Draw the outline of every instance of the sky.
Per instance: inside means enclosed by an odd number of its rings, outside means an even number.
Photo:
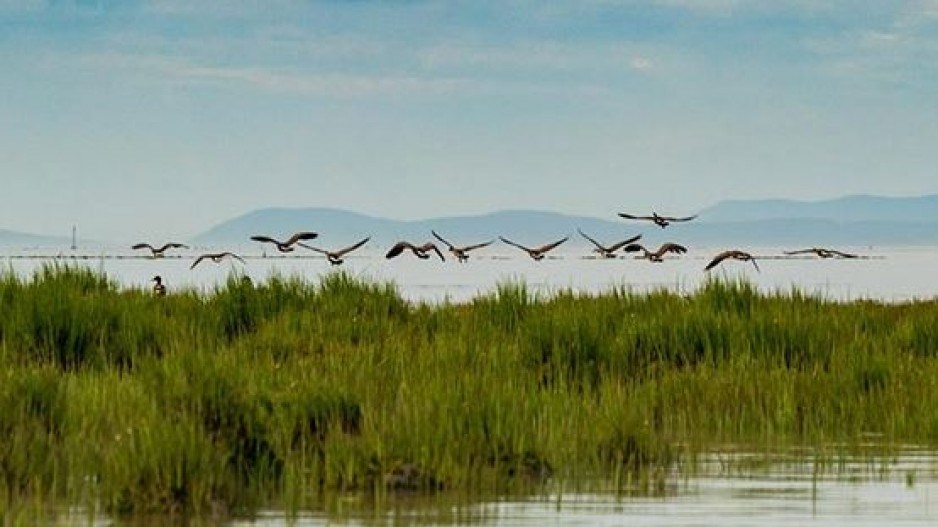
[[[587,0],[572,2],[529,0],[466,1],[136,0],[0,0],[0,229],[68,236],[74,224],[84,237],[112,241],[193,236],[225,220],[263,207],[332,207],[399,219],[475,214],[505,209],[540,209],[610,218],[620,211],[690,214],[723,199],[784,198],[815,200],[854,194],[903,195],[938,194],[938,0]]]

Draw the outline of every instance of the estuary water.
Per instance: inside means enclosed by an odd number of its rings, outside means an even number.
[[[230,518],[207,521],[208,525],[281,527],[370,526],[461,526],[465,525],[515,527],[564,526],[652,526],[673,527],[720,526],[799,527],[932,526],[938,524],[938,453],[907,447],[891,455],[836,457],[817,462],[800,454],[778,456],[732,452],[716,452],[705,455],[692,476],[675,469],[650,491],[637,492],[633,489],[561,492],[550,485],[542,494],[467,501],[441,495],[389,495],[376,500],[374,496],[350,495],[334,497],[328,507],[287,515],[283,511],[267,510],[247,518]],[[101,518],[94,520],[76,513],[63,519],[64,525],[126,525]],[[158,519],[150,518],[145,525],[164,525]]]
[[[840,248],[861,256],[855,259],[822,259],[808,256],[788,257],[780,247],[748,249],[758,257],[759,271],[752,264],[729,260],[707,273],[703,268],[722,248],[693,248],[688,254],[656,263],[627,256],[614,259],[590,258],[588,248],[569,247],[537,263],[513,248],[497,245],[477,251],[468,262],[420,260],[408,254],[391,260],[384,259],[383,250],[366,248],[349,256],[342,267],[331,267],[325,259],[308,251],[287,254],[261,253],[256,246],[233,248],[246,259],[244,263],[229,259],[217,264],[205,260],[194,269],[189,268],[200,250],[186,250],[161,259],[144,258],[128,250],[80,251],[35,249],[26,251],[0,250],[0,263],[6,271],[26,276],[45,263],[54,262],[82,265],[103,272],[126,287],[148,288],[153,275],[161,275],[171,291],[188,288],[209,291],[226,280],[231,273],[242,273],[258,281],[273,275],[298,276],[314,281],[337,268],[367,280],[394,283],[405,298],[419,302],[462,302],[493,291],[500,282],[523,282],[531,292],[545,296],[563,289],[592,294],[618,287],[640,292],[663,288],[682,293],[693,292],[710,277],[748,280],[764,291],[788,291],[793,288],[837,300],[871,299],[891,302],[938,298],[938,247],[888,247]]]

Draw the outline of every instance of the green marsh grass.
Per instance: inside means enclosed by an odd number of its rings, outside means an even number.
[[[539,298],[521,284],[502,284],[491,294],[464,304],[416,305],[404,301],[392,285],[369,283],[335,272],[317,282],[276,276],[260,284],[236,275],[211,292],[181,291],[158,299],[145,290],[125,290],[96,272],[62,266],[44,268],[29,279],[0,274],[0,455],[0,490],[6,511],[21,502],[77,504],[112,514],[238,512],[274,502],[294,510],[320,501],[329,493],[418,491],[505,492],[534,488],[549,479],[571,489],[580,480],[606,478],[621,486],[660,485],[658,475],[698,452],[724,444],[745,444],[753,449],[862,443],[874,437],[883,444],[938,444],[938,301],[890,305],[866,301],[838,303],[796,292],[761,294],[748,283],[711,281],[690,296],[664,291],[638,294],[620,288],[595,297],[566,292]]]

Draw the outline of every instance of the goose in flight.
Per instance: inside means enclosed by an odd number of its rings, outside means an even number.
[[[668,242],[662,244],[656,251],[652,252],[640,244],[634,243],[627,245],[624,249],[625,252],[641,252],[645,253],[641,257],[657,263],[663,262],[663,257],[668,253],[683,254],[687,252],[687,247],[674,243]]]
[[[311,246],[298,242],[297,245],[319,253],[325,255],[331,265],[341,265],[344,261],[344,256],[349,253],[359,248],[365,244],[370,240],[370,236],[352,245],[335,251],[331,251]]]
[[[167,289],[165,284],[164,284],[160,275],[156,275],[150,280],[155,283],[152,288],[153,292],[156,296],[165,296],[167,293]]]
[[[708,264],[705,268],[705,271],[708,271],[715,267],[725,260],[728,259],[734,259],[742,261],[750,261],[755,267],[757,271],[760,271],[754,256],[747,252],[736,250],[727,250],[716,255]]]
[[[685,217],[662,216],[655,212],[654,212],[649,216],[641,216],[624,213],[618,213],[619,216],[626,219],[651,221],[662,228],[667,227],[670,223],[677,222],[686,222],[694,219],[698,216],[696,215]]]
[[[560,245],[568,240],[569,236],[563,238],[555,242],[538,247],[532,248],[527,247],[500,236],[500,240],[507,244],[525,251],[530,257],[536,261],[540,261],[544,258],[546,253]]]
[[[469,258],[467,253],[472,250],[488,246],[492,244],[494,240],[489,241],[472,245],[458,247],[454,245],[446,240],[433,230],[430,230],[433,236],[447,246],[448,250],[456,257],[459,262],[466,262]]]
[[[406,249],[410,249],[419,259],[427,259],[431,256],[427,253],[432,250],[442,261],[446,261],[443,255],[432,241],[419,246],[416,246],[406,241],[398,241],[386,254],[386,258],[389,259],[393,258],[401,254]]]
[[[605,246],[600,243],[579,229],[577,229],[580,235],[582,236],[595,246],[593,250],[596,253],[605,258],[615,258],[615,252],[626,245],[634,243],[642,237],[642,235],[638,235],[614,244],[610,246]]]
[[[155,247],[148,243],[138,243],[131,246],[131,249],[135,250],[142,249],[149,249],[153,258],[163,257],[165,250],[177,248],[188,248],[188,246],[181,243],[173,242],[169,242],[159,247]]]
[[[238,260],[243,263],[246,263],[243,258],[242,258],[236,254],[229,252],[222,252],[218,253],[208,253],[200,255],[195,261],[191,264],[190,269],[194,269],[198,264],[204,260],[208,259],[213,262],[218,263],[222,261],[226,257],[230,257]]]
[[[261,242],[274,244],[280,252],[291,252],[295,249],[294,246],[297,242],[302,241],[312,240],[318,237],[318,234],[314,232],[298,232],[293,234],[290,238],[282,242],[266,235],[259,235],[251,236],[250,240]]]
[[[815,254],[819,257],[824,259],[831,258],[843,258],[847,259],[854,258],[858,258],[858,255],[850,253],[841,252],[836,250],[817,247],[793,251],[787,251],[783,254],[789,255],[810,254]]]

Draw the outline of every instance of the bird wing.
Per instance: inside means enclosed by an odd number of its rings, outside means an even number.
[[[691,215],[693,216],[681,217],[674,217],[660,216],[660,218],[671,222],[680,222],[689,221],[694,219],[698,216],[696,215]]]
[[[164,243],[166,244],[157,249],[153,249],[157,252],[162,252],[168,249],[173,248],[187,248],[187,246],[181,243],[174,242]]]
[[[495,240],[489,240],[489,241],[481,243],[466,246],[461,248],[462,252],[466,252],[491,245]]]
[[[332,254],[336,257],[340,257],[353,251],[359,248],[365,244],[370,240],[370,237],[367,237],[362,240],[350,246],[344,248],[338,251],[336,251]]]
[[[211,256],[207,255],[201,255],[190,265],[190,270],[195,268],[200,262],[209,257]]]
[[[283,245],[287,246],[291,246],[299,241],[305,241],[314,239],[318,237],[318,233],[309,231],[301,231],[293,234],[289,239],[285,241]]]
[[[668,242],[663,244],[658,250],[657,253],[660,256],[665,254],[671,252],[678,254],[682,254],[687,252],[686,247],[675,243]]]
[[[817,253],[817,250],[813,248],[809,249],[803,249],[792,251],[784,251],[785,256],[786,255],[791,255],[806,254],[810,253],[815,254]]]
[[[597,241],[588,235],[578,228],[577,230],[579,234],[593,244],[597,248],[603,251],[614,251],[615,249],[610,248],[608,249]]]
[[[654,220],[654,216],[641,216],[624,213],[618,213],[619,216],[623,218],[637,220]]]
[[[830,249],[832,250],[829,250],[830,253],[842,258],[856,258],[860,257],[857,254],[841,252],[841,251]]]
[[[454,245],[449,242],[433,230],[431,230],[431,234],[437,239],[444,244],[451,250],[455,248]]]
[[[545,253],[555,248],[568,240],[570,236],[568,236],[555,242],[547,244],[536,249],[539,253]]]
[[[242,263],[246,263],[244,259],[238,255],[234,253],[230,252],[224,252],[220,254],[219,253],[218,257],[230,256],[231,257],[238,260]]]
[[[609,247],[608,249],[610,252],[614,252],[627,245],[632,244],[638,240],[641,239],[642,235],[637,235],[630,238],[619,242]]]
[[[439,257],[441,260],[445,262],[445,258],[441,251],[440,251],[436,245],[428,242],[428,243],[424,245],[424,249],[427,250],[431,250],[435,252]]]
[[[716,255],[708,264],[705,268],[705,271],[708,271],[720,264],[721,262],[735,254],[736,251],[725,251]]]
[[[324,249],[318,248],[313,246],[307,245],[301,242],[298,242],[297,245],[304,248],[308,249],[321,254],[328,255],[330,254],[330,252]]]
[[[272,243],[278,245],[281,243],[277,240],[268,236],[260,235],[256,235],[249,238],[254,241]]]
[[[151,251],[154,250],[152,246],[148,243],[138,243],[131,246],[131,249],[135,249],[134,250],[146,248],[150,249]]]
[[[761,270],[758,265],[755,258],[750,255],[749,254],[749,258],[758,272],[761,272]]]
[[[500,236],[499,235],[499,239],[505,243],[523,250],[527,252],[528,252],[532,251],[529,248],[517,243]]]
[[[385,255],[387,259],[393,258],[401,254],[405,249],[409,249],[413,250],[413,245],[405,241],[398,241]]]

